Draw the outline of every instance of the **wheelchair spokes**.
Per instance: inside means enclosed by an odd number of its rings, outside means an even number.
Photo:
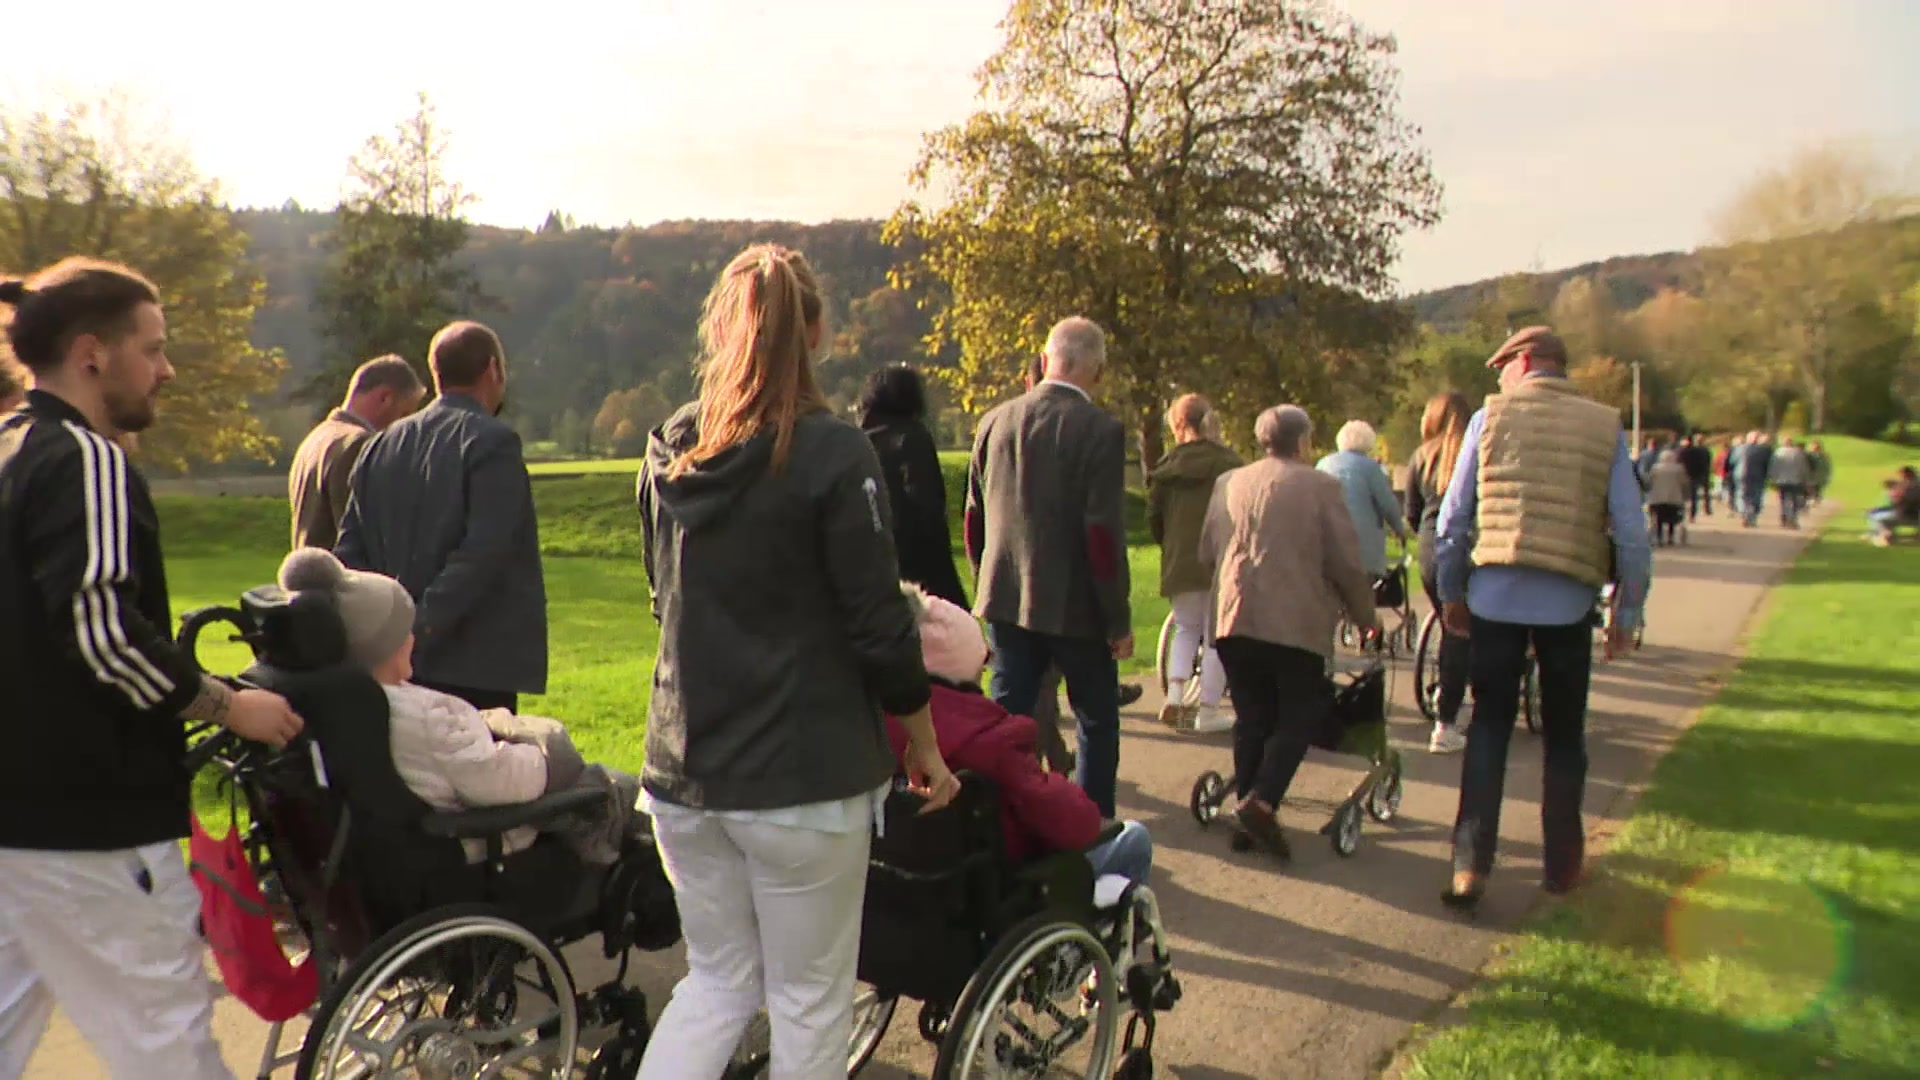
[[[315,1020],[325,1024],[315,1057],[302,1072],[303,1080],[466,1080],[551,1077],[573,1061],[578,1032],[572,1008],[572,981],[558,957],[543,943],[512,923],[480,916],[432,928],[346,984]]]
[[[967,1017],[962,1028],[950,1033],[941,1057],[951,1068],[935,1075],[968,1080],[1036,1080],[1053,1077],[1106,1078],[1111,1074],[1118,1032],[1119,994],[1113,966],[1100,942],[1085,928],[1073,923],[1052,923],[1023,938],[1010,939],[1005,963],[982,965],[983,982],[969,988],[970,1008],[964,1006],[955,1015]]]

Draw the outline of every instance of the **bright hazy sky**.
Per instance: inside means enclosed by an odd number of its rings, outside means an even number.
[[[78,37],[72,4],[11,6],[0,101],[17,103],[120,86],[153,103],[237,204],[328,206],[337,197],[347,156],[410,111],[415,90],[428,90],[454,140],[453,164],[483,222],[532,227],[554,206],[589,224],[695,217],[822,219],[886,215],[903,196],[921,133],[962,118],[973,108],[972,71],[996,47],[1004,0],[610,0],[452,6],[405,0],[273,4],[249,0],[91,0]],[[1611,255],[1694,246],[1707,239],[1708,217],[1751,176],[1809,142],[1832,136],[1875,138],[1905,162],[1920,142],[1920,0],[1342,0],[1367,26],[1399,37],[1404,113],[1421,127],[1446,193],[1443,224],[1408,241],[1399,279],[1408,292],[1539,265],[1550,268]]]

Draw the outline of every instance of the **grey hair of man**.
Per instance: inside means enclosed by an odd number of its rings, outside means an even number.
[[[1310,443],[1313,427],[1311,419],[1306,410],[1294,405],[1281,405],[1265,409],[1256,420],[1254,432],[1257,443],[1271,456],[1284,459],[1299,459],[1304,455]]]
[[[1074,316],[1062,320],[1051,329],[1045,348],[1047,378],[1079,384],[1091,383],[1098,375],[1106,362],[1106,334],[1099,325],[1084,317]]]
[[[348,393],[350,398],[384,389],[392,390],[396,395],[408,394],[424,388],[424,384],[410,363],[400,356],[389,354],[365,362],[358,367],[351,378]]]

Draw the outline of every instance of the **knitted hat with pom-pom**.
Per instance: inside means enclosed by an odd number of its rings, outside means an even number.
[[[372,669],[396,655],[413,630],[415,607],[411,597],[397,581],[381,574],[348,570],[332,553],[320,548],[306,547],[291,552],[282,563],[277,582],[288,593],[309,590],[325,591],[334,594],[347,635],[350,659]]]

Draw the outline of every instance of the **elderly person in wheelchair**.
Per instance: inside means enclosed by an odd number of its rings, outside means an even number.
[[[411,627],[410,600],[390,578],[346,571],[322,553],[296,553],[283,568],[282,584],[249,591],[238,606],[189,614],[180,636],[189,654],[205,626],[230,621],[255,653],[241,679],[282,693],[307,722],[303,737],[279,752],[216,733],[191,745],[189,768],[214,768],[245,807],[247,863],[310,949],[301,964],[318,972],[305,1004],[308,1031],[299,1047],[282,1055],[283,1028],[300,1006],[276,1017],[258,1076],[292,1065],[296,1080],[570,1076],[584,1063],[589,1080],[632,1077],[651,1032],[647,999],[624,983],[631,949],[668,949],[681,937],[671,888],[619,774],[568,763],[563,730],[550,722],[479,714],[411,693],[400,658]],[[617,971],[598,987],[579,988],[561,949],[597,935]],[[245,902],[252,883],[217,882]]]
[[[923,1039],[937,1047],[933,1080],[977,1076],[1141,1080],[1152,1075],[1151,1050],[1156,1014],[1171,1009],[1181,996],[1151,888],[1152,844],[1138,822],[1102,822],[1092,799],[1066,778],[1043,770],[1036,756],[1036,721],[1001,710],[976,684],[989,652],[978,621],[962,609],[903,583],[917,620],[925,666],[934,686],[930,714],[942,756],[963,778],[961,793],[951,807],[925,814],[921,797],[898,785],[887,803],[884,831],[873,847],[862,928],[854,1028],[848,1058],[849,1076],[860,1073],[881,1042],[902,996],[920,1001],[918,1027]],[[769,1067],[764,1016],[751,1026],[725,1080],[755,1080]],[[897,758],[904,754],[907,733],[890,719],[888,734]]]

